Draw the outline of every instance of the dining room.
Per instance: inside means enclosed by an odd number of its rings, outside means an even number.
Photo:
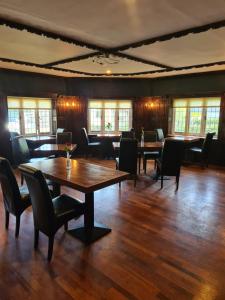
[[[225,299],[224,247],[225,209],[225,93],[224,18],[225,6],[223,1],[162,1],[111,1],[107,3],[101,0],[76,2],[70,1],[27,2],[20,0],[20,8],[14,0],[0,1],[0,238],[0,299],[73,299],[108,300]]]

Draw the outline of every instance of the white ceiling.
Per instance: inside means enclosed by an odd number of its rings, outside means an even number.
[[[0,17],[15,22],[30,25],[36,28],[55,33],[104,48],[113,48],[194,27],[200,26],[225,19],[225,0],[157,0],[115,0],[111,1],[99,0],[66,0],[62,1],[58,0],[39,1],[29,0],[0,0]],[[127,77],[131,73],[136,73],[160,70],[164,69],[154,65],[127,59],[120,59],[119,64],[104,66],[93,63],[93,59],[91,58],[54,65],[55,68],[63,68],[74,72],[64,72],[57,70],[49,69],[38,66],[69,58],[92,53],[92,47],[82,47],[36,34],[0,25],[0,58],[35,64],[35,67],[8,61],[0,63],[0,67],[4,68],[45,73],[62,76],[82,76],[89,73],[94,75],[104,73],[110,68],[112,74],[122,73]],[[222,28],[185,36],[131,49],[122,52],[136,57],[173,67],[181,67],[225,61],[225,27]],[[215,71],[225,69],[223,66],[216,65],[205,68],[171,71],[159,73],[134,75],[138,77],[150,77],[167,76],[205,71]],[[83,72],[86,74],[77,74],[73,71]]]

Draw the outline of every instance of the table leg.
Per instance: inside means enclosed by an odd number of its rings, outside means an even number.
[[[71,235],[79,239],[86,244],[89,244],[95,241],[110,232],[111,232],[111,229],[106,227],[105,225],[94,222],[94,192],[89,193],[85,194],[85,203],[84,222],[84,226],[82,227],[67,231],[71,234]]]

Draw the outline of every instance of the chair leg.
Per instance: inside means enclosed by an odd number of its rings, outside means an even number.
[[[38,248],[39,236],[39,230],[35,228],[34,231],[34,249],[37,249]]]
[[[67,221],[64,225],[65,232],[66,231],[68,231],[68,223]]]
[[[157,163],[155,159],[154,161],[154,169],[158,168],[157,167]]]
[[[176,192],[178,190],[179,186],[179,176],[176,176]]]
[[[143,160],[143,166],[144,172],[146,175],[146,169],[147,161],[144,157]]]
[[[22,173],[21,175],[21,185],[25,184],[24,183],[24,177]]]
[[[16,216],[16,224],[15,237],[17,238],[19,236],[20,224],[20,216]]]
[[[138,161],[138,171],[140,175],[141,167],[141,154]]]
[[[134,187],[136,187],[137,175],[135,175],[134,182]]]
[[[161,190],[163,187],[163,176],[161,174]]]
[[[5,228],[8,229],[9,223],[9,213],[6,209],[5,211]]]
[[[53,252],[54,240],[54,236],[50,236],[49,238],[48,251],[48,260],[50,263],[52,256]]]
[[[119,188],[121,188],[121,180],[119,183]]]

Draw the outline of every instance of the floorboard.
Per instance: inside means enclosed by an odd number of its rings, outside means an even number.
[[[4,227],[4,213],[1,194],[0,200],[0,300],[17,299],[45,299],[120,300],[160,300],[173,299],[180,300],[185,299],[204,300],[225,299],[225,173],[224,169],[214,168],[202,169],[197,166],[187,166],[182,168],[179,191],[175,191],[175,179],[164,181],[164,188],[160,190],[160,182],[153,181],[149,175],[154,165],[149,161],[147,175],[141,174],[135,189],[132,180],[123,182],[120,190],[118,184],[95,192],[95,219],[113,228],[111,233],[89,246],[85,246],[79,241],[64,232],[63,228],[59,230],[56,236],[52,262],[48,263],[46,259],[48,241],[44,235],[40,234],[40,243],[38,251],[33,251],[33,222],[31,208],[22,215],[20,235],[18,239],[14,238],[15,220],[11,215],[8,232]],[[111,160],[100,160],[91,158],[91,162],[114,168],[116,164]],[[68,188],[63,188],[63,192],[83,200],[84,196],[80,193]],[[70,222],[69,227],[73,228],[84,221],[81,217],[79,220]]]

